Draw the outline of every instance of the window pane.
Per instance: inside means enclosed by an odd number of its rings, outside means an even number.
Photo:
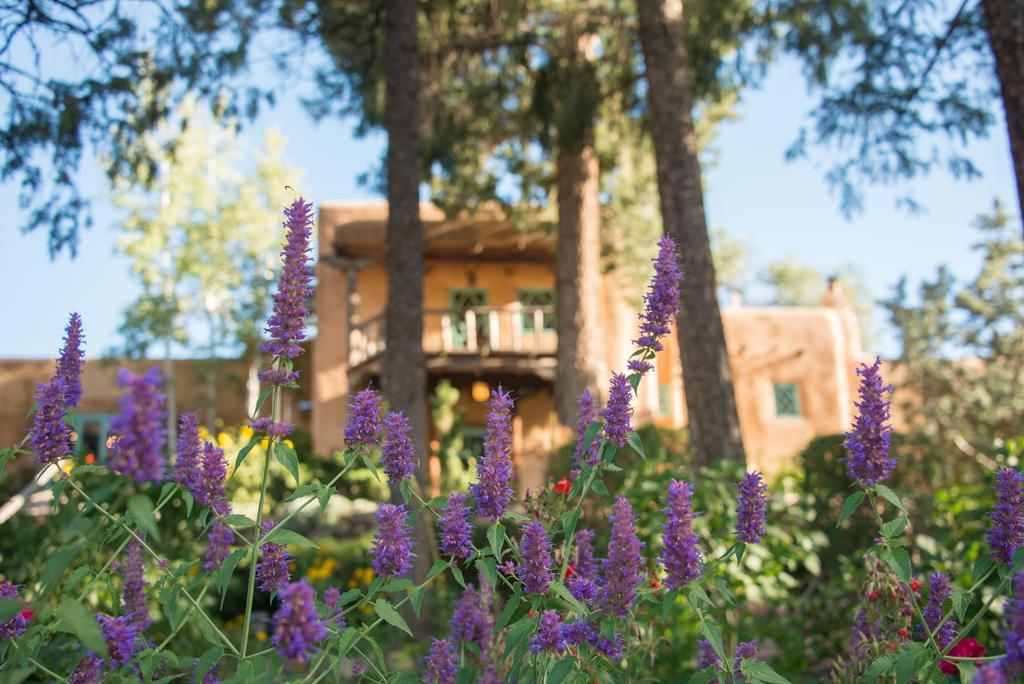
[[[517,298],[523,308],[528,309],[536,307],[554,308],[555,302],[555,293],[553,289],[543,288],[532,288],[517,290]],[[556,321],[554,310],[543,313],[543,332],[555,332]],[[524,332],[534,332],[535,328],[533,311],[525,311],[522,315],[522,328]]]
[[[774,383],[775,408],[777,417],[794,417],[800,415],[800,407],[798,387],[795,383]]]

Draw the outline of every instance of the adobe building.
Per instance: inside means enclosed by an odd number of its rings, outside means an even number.
[[[553,403],[556,338],[554,325],[555,281],[554,238],[546,233],[524,233],[498,214],[448,218],[434,205],[421,205],[425,262],[423,347],[426,352],[429,394],[443,378],[460,390],[458,407],[465,411],[464,439],[471,448],[482,439],[487,396],[498,383],[515,396],[514,457],[520,492],[544,483],[548,454],[571,436],[557,423]],[[793,465],[792,458],[815,436],[842,432],[849,426],[856,387],[855,367],[867,359],[861,348],[856,316],[838,287],[832,284],[819,307],[727,307],[721,312],[733,371],[742,435],[751,466],[772,475]],[[386,203],[323,203],[320,210],[315,309],[317,329],[311,360],[312,393],[310,422],[314,452],[324,454],[341,448],[349,394],[371,385],[378,387],[386,335],[383,328],[388,282],[386,267]],[[633,423],[683,427],[687,419],[676,335],[671,334],[650,375],[642,382]],[[637,310],[627,302],[641,293],[623,292],[613,276],[605,275],[595,296],[600,299],[605,358],[599,360],[604,377],[624,368],[637,330]]]

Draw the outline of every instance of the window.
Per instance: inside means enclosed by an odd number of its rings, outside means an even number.
[[[555,290],[548,288],[535,288],[531,289],[518,289],[517,298],[523,309],[531,309],[535,307],[545,307],[550,309],[543,314],[543,332],[555,332],[556,328],[555,311]],[[522,315],[522,331],[531,333],[535,331],[534,311],[525,311]]]
[[[475,459],[478,463],[483,454],[486,435],[486,428],[471,426],[462,427],[461,434],[463,446],[461,456],[464,460]]]
[[[774,383],[775,412],[777,417],[796,417],[801,415],[800,410],[800,404],[798,387],[796,383]]]
[[[96,462],[103,463],[106,459],[109,428],[108,427],[108,416],[104,414],[83,414],[76,417],[75,424],[76,439],[73,445],[73,449],[76,455],[81,456],[89,463],[88,455],[92,455]]]
[[[671,385],[668,383],[659,383],[658,388],[659,410],[659,415],[662,417],[667,417],[671,416],[672,406]]]
[[[466,329],[466,312],[471,309],[477,309],[488,305],[488,290],[477,288],[452,288],[449,293],[449,308],[453,315],[452,325],[453,347],[457,349],[465,349],[468,343],[468,333]],[[488,327],[487,314],[477,311],[476,328],[478,344],[482,342],[487,333]]]

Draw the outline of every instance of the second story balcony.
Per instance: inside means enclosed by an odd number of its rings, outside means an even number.
[[[429,370],[464,371],[496,370],[530,372],[549,379],[553,376],[557,341],[554,306],[526,306],[515,302],[503,307],[473,306],[462,310],[444,309],[425,309],[423,344]],[[381,313],[351,325],[349,335],[349,371],[372,371],[382,356],[386,346],[385,313]]]

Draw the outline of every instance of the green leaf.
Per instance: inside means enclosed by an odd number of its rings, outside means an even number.
[[[878,678],[891,672],[895,664],[895,657],[891,654],[884,654],[875,659],[862,676],[859,681],[875,683]]]
[[[703,588],[697,582],[690,585],[688,592],[689,601],[696,611],[706,607],[713,608],[714,604]]]
[[[859,489],[846,499],[843,505],[836,527],[840,527],[853,513],[861,504],[865,498],[865,492]]]
[[[339,607],[343,607],[356,600],[362,596],[362,591],[356,587],[347,591],[340,596],[338,604]]]
[[[13,599],[0,599],[0,623],[4,623],[19,613],[22,609],[22,605],[20,601]]]
[[[873,487],[877,493],[904,513],[908,513],[899,496],[890,488],[883,484],[877,484]]]
[[[349,651],[356,642],[359,636],[360,631],[352,627],[347,627],[342,633],[339,639],[338,649],[339,647],[338,659],[343,658]]]
[[[574,662],[573,658],[566,657],[556,662],[549,672],[546,681],[552,684],[561,684],[572,670]]]
[[[381,482],[377,467],[374,461],[370,458],[364,454],[360,454],[360,458],[363,463],[371,472],[378,483]]]
[[[501,551],[504,540],[505,532],[504,526],[499,522],[495,522],[487,529],[487,538],[489,542],[495,558],[500,558]]]
[[[196,663],[195,672],[195,681],[201,682],[206,674],[211,668],[222,656],[224,652],[223,647],[213,647],[204,652],[200,657]]]
[[[906,550],[898,547],[897,549],[887,550],[882,553],[882,557],[902,582],[909,582],[911,578],[912,570],[910,558]]]
[[[711,621],[703,620],[699,626],[700,633],[709,641],[719,658],[720,662],[726,662],[726,655],[724,649],[721,631],[717,624]]]
[[[908,520],[906,515],[901,513],[897,518],[882,524],[882,533],[885,538],[889,538],[901,536],[907,527]]]
[[[204,639],[213,646],[218,646],[222,643],[217,633],[210,624],[209,621],[200,616],[195,619],[195,623]]]
[[[139,526],[144,531],[157,541],[160,540],[159,532],[157,527],[156,522],[153,504],[149,498],[142,494],[135,494],[129,500],[127,508],[132,518]]]
[[[536,618],[523,619],[509,627],[505,652],[506,656],[515,650],[519,644],[523,641],[526,636],[536,630],[538,622]]]
[[[479,571],[483,572],[492,590],[496,588],[497,584],[497,579],[496,560],[491,557],[476,560],[476,566]]]
[[[965,592],[960,590],[955,590],[952,595],[952,602],[953,610],[957,617],[958,621],[962,622],[967,610],[971,602],[971,596]]]
[[[556,594],[572,607],[572,609],[578,613],[582,613],[585,612],[584,606],[576,599],[562,582],[556,582],[552,584],[552,588],[555,594]]]
[[[644,447],[638,433],[634,430],[628,434],[628,443],[630,447],[640,455],[643,460],[647,460],[647,456],[645,452]]]
[[[15,669],[7,670],[3,672],[4,679],[3,680],[5,684],[20,684],[23,682],[37,670],[33,667],[24,667]]]
[[[47,558],[40,576],[40,580],[43,587],[42,597],[47,597],[57,585],[60,579],[67,567],[77,554],[77,548],[64,548],[51,553]]]
[[[274,455],[276,459],[292,476],[298,485],[300,481],[299,477],[298,456],[293,448],[283,441],[278,441],[273,444]]]
[[[421,585],[415,588],[410,594],[409,599],[415,613],[418,618],[420,615],[420,609],[425,591],[425,587]]]
[[[599,478],[594,480],[592,486],[593,490],[597,493],[606,496],[608,495],[608,491],[603,481]]]
[[[791,684],[789,680],[779,674],[769,665],[761,660],[753,659],[744,659],[740,665],[740,670],[744,675],[769,684]]]
[[[718,592],[729,605],[736,605],[736,598],[730,587],[728,582],[725,577],[719,576],[715,580],[715,586]]]
[[[570,539],[574,533],[578,520],[580,512],[578,508],[567,512],[561,516],[561,521],[563,533],[565,539]]]
[[[0,479],[2,479],[4,469],[7,462],[14,459],[15,455],[14,449],[10,448],[0,449]]]
[[[973,568],[971,584],[974,585],[987,573],[988,573],[995,564],[994,560],[987,556],[982,556],[976,562]]]
[[[915,642],[909,642],[904,645],[897,656],[896,665],[896,678],[897,684],[907,684],[917,672],[920,667],[922,657],[925,653],[925,645]]]
[[[404,503],[408,503],[412,496],[412,485],[410,480],[403,478],[400,482],[399,487]]]
[[[406,622],[394,607],[386,599],[380,598],[375,603],[375,611],[378,616],[386,622],[391,625],[402,630],[411,637],[413,636]]]
[[[325,511],[334,491],[332,486],[322,485],[318,494],[318,501],[322,513]]]
[[[252,418],[258,417],[260,410],[273,391],[273,386],[268,386],[261,391],[255,406],[255,410],[253,411]]]
[[[252,436],[247,444],[238,452],[232,473],[232,477],[237,471],[247,456],[256,445],[261,441],[262,435],[258,433]]]
[[[958,662],[957,665],[959,672],[961,682],[974,682],[978,671],[977,666],[971,662]]]
[[[508,599],[496,624],[495,623],[494,633],[499,633],[510,621],[516,610],[522,602],[521,595],[511,595]]]
[[[223,606],[224,597],[231,578],[239,562],[248,553],[244,550],[240,549],[231,553],[227,559],[223,562],[217,572],[216,585],[221,591],[221,606]]]
[[[451,568],[452,574],[456,581],[464,588],[466,588],[466,584],[461,570],[457,565],[452,565]]]
[[[312,493],[320,488],[320,485],[312,483],[308,483],[297,488],[290,496],[283,500],[283,502],[289,502]]]
[[[707,684],[710,682],[718,682],[718,674],[713,668],[707,668],[709,669],[702,670],[695,673],[687,680],[687,684]]]
[[[283,527],[279,527],[261,541],[261,545],[264,543],[270,542],[282,545],[296,545],[303,548],[319,548],[319,546],[307,538],[293,531]]]
[[[240,514],[232,514],[226,517],[227,524],[236,529],[246,529],[255,527],[255,521],[247,516]]]
[[[74,634],[87,649],[92,651],[102,658],[107,658],[108,654],[107,646],[100,629],[96,616],[81,604],[71,600],[64,600],[57,609],[57,614],[61,624]]]
[[[445,570],[448,566],[447,562],[440,560],[436,560],[428,572],[426,578],[427,581],[431,580],[434,577]]]
[[[397,579],[393,579],[387,582],[381,589],[382,592],[389,593],[403,591],[414,586],[412,580],[405,578],[401,578]]]

